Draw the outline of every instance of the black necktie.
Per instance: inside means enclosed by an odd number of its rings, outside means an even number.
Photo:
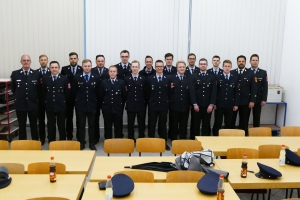
[[[134,80],[137,81],[137,77],[134,77]]]
[[[205,73],[202,73],[203,78],[205,75]]]
[[[43,76],[45,73],[46,73],[44,68],[42,71]]]
[[[25,71],[25,78],[27,81],[28,75],[28,71]]]
[[[75,74],[75,67],[72,67],[72,72],[74,76]]]
[[[53,76],[53,81],[55,81],[57,77],[55,76]]]
[[[126,69],[126,65],[124,65],[123,67],[124,71]]]
[[[225,75],[225,79],[228,80],[228,75]]]
[[[193,75],[194,72],[194,69],[191,69]]]
[[[88,81],[88,75],[85,75],[85,79],[87,83]]]
[[[217,71],[214,71],[215,74],[217,74]]]
[[[239,72],[239,74],[242,74],[242,71],[244,70],[240,69]]]
[[[161,81],[161,77],[160,76],[158,77],[159,81],[158,80],[159,84]]]
[[[182,81],[183,80],[183,76],[180,76],[180,80]]]
[[[254,74],[256,74],[256,70],[254,70]]]
[[[114,80],[112,78],[111,83],[114,84]]]

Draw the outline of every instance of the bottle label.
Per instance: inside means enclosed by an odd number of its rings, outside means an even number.
[[[285,165],[285,158],[280,158],[279,161],[279,165]]]
[[[222,192],[218,191],[217,196],[217,200],[224,200],[224,192]]]
[[[241,177],[246,178],[247,176],[247,168],[241,168]]]

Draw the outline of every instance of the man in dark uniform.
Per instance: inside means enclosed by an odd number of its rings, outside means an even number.
[[[82,61],[83,73],[75,75],[73,81],[72,89],[75,96],[75,107],[77,114],[79,125],[78,130],[79,128],[79,135],[80,147],[82,151],[85,147],[85,133],[86,119],[88,123],[89,147],[92,150],[97,150],[95,146],[95,139],[94,132],[95,132],[94,128],[96,111],[98,102],[100,81],[99,76],[95,75],[91,73],[92,63],[90,59],[86,59]]]
[[[118,68],[113,65],[109,67],[109,74],[110,78],[108,79],[102,80],[100,87],[100,102],[104,120],[104,132],[105,139],[109,139],[113,138],[112,131],[112,127],[114,124],[114,130],[115,138],[123,138],[123,114],[124,104],[126,100],[126,93],[125,84],[124,80],[117,78]]]
[[[211,113],[215,104],[216,100],[216,95],[217,91],[215,75],[207,73],[206,68],[207,70],[207,60],[204,58],[200,58],[199,63],[200,73],[194,74],[191,78],[190,90],[190,94],[191,102],[193,106],[192,112],[194,116],[192,124],[193,124],[193,136],[191,133],[190,139],[195,139],[195,135],[200,136],[200,125],[202,120],[202,132],[201,136],[210,136],[211,134],[210,121],[211,117]]]
[[[13,71],[11,75],[11,89],[15,97],[15,101],[14,101],[16,113],[18,119],[19,125],[19,140],[27,140],[26,127],[27,116],[28,116],[31,130],[31,134],[32,140],[39,140],[39,137],[37,127],[38,110],[39,102],[39,98],[41,90],[41,77],[38,71],[30,69],[31,59],[29,55],[22,55],[21,60],[22,68],[18,70]]]
[[[78,54],[74,52],[69,53],[69,57],[70,65],[62,67],[61,74],[67,77],[70,84],[72,89],[73,78],[75,74],[76,75],[81,74],[82,76],[83,71],[82,67],[77,64],[78,62]],[[67,104],[66,123],[66,128],[67,138],[68,140],[72,140],[73,136],[73,119],[75,104],[75,96],[72,92],[67,100]],[[76,116],[76,124],[77,130],[76,137],[79,142],[78,120]]]
[[[139,73],[140,76],[143,76],[147,78],[149,76],[155,75],[156,72],[154,68],[153,67],[153,58],[151,56],[147,55],[145,58],[145,65],[146,65]]]
[[[137,60],[133,60],[135,61],[132,61],[131,66],[132,76],[128,76],[124,79],[126,87],[127,93],[126,105],[125,109],[127,110],[128,128],[128,138],[130,139],[134,139],[135,141],[134,132],[134,125],[135,119],[137,116],[138,128],[138,138],[144,138],[145,136],[144,132],[145,130],[145,122],[146,108],[145,104],[146,94],[146,77],[140,76],[139,75],[140,64]]]
[[[241,129],[245,131],[245,135],[248,136],[248,123],[249,119],[250,109],[254,107],[254,103],[256,102],[257,84],[253,71],[250,70],[245,68],[246,62],[246,57],[242,55],[241,55],[237,57],[237,61],[238,67],[237,69],[231,71],[232,74],[239,77],[239,104],[238,111],[235,111],[234,111],[232,120],[231,125],[232,128],[235,128],[235,124],[237,116],[237,114],[239,111],[239,129]]]
[[[170,109],[169,118],[169,122],[170,126],[169,129],[169,133],[171,136],[171,140],[176,140],[178,136],[178,130],[179,132],[179,139],[186,139],[187,131],[187,125],[189,114],[190,105],[189,90],[190,79],[184,74],[186,70],[186,63],[183,61],[178,61],[176,64],[177,74],[170,75],[170,94],[169,111]]]
[[[213,66],[212,68],[207,70],[208,73],[213,73],[215,75],[223,75],[223,70],[219,68],[220,61],[220,57],[218,55],[214,55],[216,56],[213,56],[212,61]]]
[[[96,67],[92,68],[92,73],[98,75],[100,78],[100,83],[101,85],[101,81],[109,78],[108,71],[107,67],[106,69],[105,66],[105,59],[104,55],[97,55],[96,58]],[[100,103],[98,103],[97,106],[96,114],[95,119],[95,134],[94,132],[95,138],[95,143],[96,145],[99,141],[100,137],[100,126],[99,128],[100,120]]]
[[[166,54],[165,55],[165,61],[166,65],[164,67],[164,72],[163,70],[164,75],[169,75],[178,73],[177,72],[177,71],[176,67],[172,65],[173,61],[173,54],[169,53],[168,53]]]
[[[43,93],[41,91],[40,95],[41,94],[39,98],[39,112],[38,116],[39,130],[39,135],[42,146],[43,144],[44,146],[46,134],[45,131],[45,113],[46,111],[45,106]],[[48,58],[45,54],[39,56],[39,62],[41,66],[37,71],[40,73],[41,77],[43,77],[45,75],[49,76],[51,73],[48,67],[47,66],[48,62]]]
[[[131,68],[130,70],[131,65],[132,64],[128,62],[129,58],[130,58],[130,54],[128,50],[122,50],[120,53],[121,62],[115,65],[117,67],[118,71],[117,78],[120,79],[124,80],[125,77],[130,75],[131,73]]]
[[[267,101],[268,91],[268,79],[267,72],[264,70],[258,67],[259,61],[259,57],[257,54],[253,54],[250,58],[251,69],[253,70],[257,83],[257,94],[256,101],[253,108],[252,107],[253,115],[253,127],[260,127],[261,108],[265,105]]]
[[[159,136],[167,141],[167,127],[166,127],[168,111],[169,103],[169,88],[170,80],[168,76],[163,75],[164,65],[163,60],[157,60],[155,63],[156,74],[153,76],[149,76],[147,80],[147,93],[149,101],[148,106],[148,137],[155,138],[155,129],[157,120],[158,118],[158,132]],[[170,148],[166,143],[166,150],[170,150]]]
[[[215,120],[213,128],[213,133],[214,137],[219,135],[218,133],[222,126],[223,120],[223,115],[224,117],[225,129],[230,129],[231,127],[231,123],[232,119],[233,111],[236,111],[238,109],[239,101],[238,80],[238,76],[230,74],[230,73],[232,66],[232,62],[229,60],[224,60],[223,63],[223,74],[220,74],[216,75],[217,85],[217,95],[216,104],[214,108],[215,110]]]
[[[56,123],[58,128],[59,134],[59,140],[66,140],[65,121],[65,114],[67,106],[66,105],[66,101],[70,92],[70,85],[68,82],[68,78],[64,76],[59,74],[60,64],[56,61],[52,61],[50,64],[50,75],[43,75],[43,81],[44,102],[47,114],[47,118],[48,122],[47,125],[48,135],[48,139],[49,143],[56,140]]]

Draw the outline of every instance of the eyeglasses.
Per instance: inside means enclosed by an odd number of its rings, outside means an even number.
[[[130,56],[121,56],[121,58],[128,58]]]
[[[208,65],[205,63],[201,63],[198,65]]]
[[[22,62],[30,62],[32,60],[22,60]]]

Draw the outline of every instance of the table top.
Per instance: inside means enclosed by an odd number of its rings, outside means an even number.
[[[283,188],[300,188],[300,167],[292,166],[291,165],[279,166],[279,159],[248,159],[248,170],[254,171],[254,173],[247,172],[247,178],[240,178],[241,165],[242,159],[215,159],[214,161],[218,168],[225,171],[229,172],[228,180],[231,185],[234,189],[250,189]],[[263,179],[255,177],[255,173],[259,172],[259,169],[257,165],[257,161],[263,164],[272,167],[282,173],[282,177],[275,179]]]
[[[226,153],[227,149],[232,148],[249,148],[258,149],[259,144],[260,145],[273,144],[277,144],[281,145],[284,144],[289,147],[289,149],[295,152],[297,152],[298,148],[300,147],[299,142],[300,144],[300,137],[246,137],[228,136],[224,137],[214,136],[198,136],[197,135],[196,140],[200,141],[204,149],[211,149],[214,153],[215,156],[226,156]]]
[[[197,187],[197,183],[135,183],[134,190],[128,197],[121,198],[125,200],[138,199],[148,200],[159,199],[171,199],[175,200],[180,199],[180,200],[185,199],[195,199],[212,200],[216,200],[216,195],[207,195],[203,194],[199,191]],[[82,200],[94,200],[105,199],[105,190],[99,190],[98,184],[94,182],[88,182],[85,188],[85,191]],[[239,198],[232,188],[228,183],[224,183],[225,195],[225,199],[238,200]]]
[[[35,150],[0,150],[0,163],[19,163],[24,164],[25,168],[25,172],[27,173],[28,164],[35,162],[50,162],[50,157],[54,155],[55,162],[62,163],[66,165],[66,170],[68,174],[84,174],[88,175],[92,163],[95,157],[95,151],[63,151],[43,150],[39,151]]]
[[[51,184],[49,180],[49,175],[39,174],[40,175],[34,174],[11,174],[12,180],[11,184],[5,188],[1,189],[0,195],[0,199],[5,199],[14,200],[34,198],[41,197],[64,197],[70,199],[79,199],[85,180],[85,174],[57,174],[57,182]]]
[[[107,175],[112,175],[116,172],[118,171],[131,170],[135,170],[137,169],[132,169],[124,168],[124,166],[128,166],[150,162],[170,162],[175,163],[176,156],[172,156],[156,157],[152,156],[142,157],[121,157],[113,156],[107,157],[101,156],[97,156],[95,160],[93,168],[90,179],[91,182],[96,182],[105,181],[107,177]],[[151,171],[154,175],[154,181],[157,182],[165,182],[166,180],[166,172]]]

